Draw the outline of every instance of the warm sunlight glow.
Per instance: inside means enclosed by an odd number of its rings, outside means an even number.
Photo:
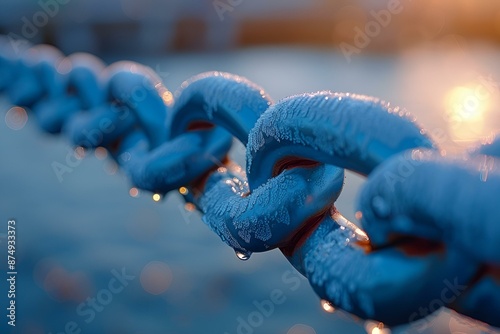
[[[476,141],[487,135],[487,115],[491,108],[491,99],[490,94],[486,88],[477,83],[475,88],[475,85],[465,86],[458,86],[453,88],[446,94],[445,101],[445,117],[447,121],[449,131],[452,138],[455,142],[467,142]]]

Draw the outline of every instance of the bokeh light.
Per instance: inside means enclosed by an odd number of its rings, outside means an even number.
[[[95,157],[100,160],[106,159],[108,156],[108,151],[103,147],[97,147],[94,152]]]
[[[329,301],[322,299],[320,302],[322,308],[325,312],[329,313],[333,313],[335,312],[335,308]]]
[[[28,120],[28,115],[25,109],[20,107],[11,107],[7,112],[5,116],[5,122],[8,127],[13,130],[20,130],[24,128]]]
[[[142,286],[145,291],[149,293],[154,295],[158,295],[164,293],[169,287],[172,282],[173,278],[173,274],[171,269],[166,263],[158,261],[152,261],[145,266],[142,271],[140,277],[140,281]]]
[[[135,198],[139,196],[139,190],[137,188],[133,187],[129,190],[129,194],[130,196]]]
[[[316,334],[316,332],[314,328],[310,326],[303,324],[297,324],[293,326],[287,331],[287,334]]]
[[[474,88],[471,86],[458,86],[451,89],[445,96],[445,111],[448,122],[448,128],[453,140],[457,142],[469,142],[478,141],[490,134],[487,130],[488,126],[488,114],[492,109],[490,93],[484,87],[478,86]]]

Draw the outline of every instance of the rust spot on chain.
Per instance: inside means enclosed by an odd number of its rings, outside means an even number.
[[[396,234],[391,234],[389,237],[389,246],[391,246],[401,250],[404,253],[409,256],[424,256],[428,255],[432,253],[445,253],[445,246],[442,242],[432,241],[427,239],[411,236]]]
[[[307,239],[316,229],[324,218],[328,211],[326,208],[325,210],[311,217],[304,222],[292,235],[286,242],[285,240],[285,246],[279,248],[285,256],[289,257],[293,255],[296,249],[303,245]]]
[[[187,128],[188,131],[204,130],[208,130],[214,128],[214,124],[204,121],[195,121],[191,123],[190,123]]]
[[[492,265],[488,264],[489,265],[485,265],[485,267],[484,274],[489,276],[495,280],[496,281],[500,283],[500,266],[496,265]]]
[[[353,243],[356,245],[362,249],[363,249],[366,254],[367,254],[373,251],[373,249],[372,245],[369,240],[364,241],[362,240],[358,240]]]
[[[272,176],[275,177],[280,174],[285,170],[296,168],[311,168],[319,166],[320,164],[319,162],[307,159],[292,156],[288,156],[281,159],[276,162],[273,168]]]
[[[190,183],[190,187],[195,197],[196,198],[203,194],[206,182],[211,174],[215,172],[219,167],[228,165],[230,162],[229,156],[228,158],[227,154],[220,162],[221,163],[214,166],[197,179]]]
[[[117,138],[112,142],[108,145],[108,151],[112,154],[116,154],[119,150],[124,138],[125,137],[121,136]]]

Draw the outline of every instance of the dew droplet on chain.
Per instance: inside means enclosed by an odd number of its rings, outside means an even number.
[[[384,323],[380,322],[372,321],[368,320],[370,321],[366,321],[364,326],[367,333],[370,334],[391,334],[391,330],[384,325]]]
[[[158,202],[161,200],[161,195],[157,193],[154,193],[152,197],[153,201]]]
[[[180,187],[179,189],[179,193],[182,195],[186,195],[189,194],[189,190],[185,187]]]
[[[189,212],[192,212],[196,210],[196,206],[192,203],[187,203],[184,205],[184,209]]]
[[[236,253],[237,258],[243,261],[244,261],[248,260],[251,256],[251,254],[253,253],[240,250],[235,250],[235,255]]]
[[[335,307],[329,301],[322,299],[321,298],[320,304],[323,310],[328,313],[334,313],[335,311]]]

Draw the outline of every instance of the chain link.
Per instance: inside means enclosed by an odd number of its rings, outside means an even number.
[[[15,54],[5,39],[0,39],[0,88],[13,104],[31,109],[43,129],[50,133],[63,133],[75,145],[90,149],[104,147],[127,174],[133,186],[161,195],[180,187],[185,198],[203,213],[203,221],[244,260],[252,253],[279,248],[294,267],[306,276],[318,295],[333,304],[360,317],[379,320],[391,325],[410,323],[429,314],[420,310],[434,302],[495,326],[500,326],[500,245],[496,240],[500,237],[498,197],[500,190],[500,140],[495,139],[471,152],[463,159],[446,157],[407,112],[377,99],[358,95],[323,92],[293,96],[274,103],[262,88],[241,77],[221,72],[204,73],[184,82],[174,96],[150,68],[133,62],[118,62],[106,67],[102,61],[90,54],[76,54],[66,57],[53,47],[41,44]],[[367,232],[347,220],[334,206],[343,188],[345,168],[367,177],[360,194],[356,216]],[[246,170],[227,158],[234,137],[247,147]]]

